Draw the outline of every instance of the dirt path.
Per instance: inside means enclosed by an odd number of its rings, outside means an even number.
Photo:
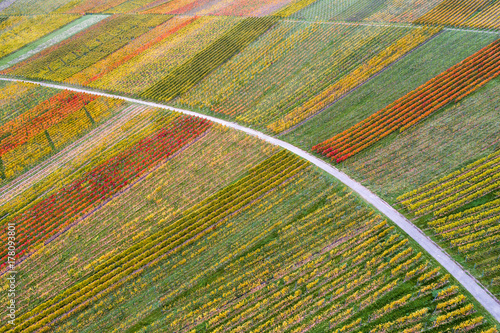
[[[161,104],[134,99],[117,95],[108,94],[93,90],[66,86],[62,84],[56,84],[0,77],[0,80],[16,82],[26,82],[59,89],[65,89],[78,92],[82,92],[121,99],[133,103],[175,111],[181,113],[206,119],[211,121],[246,133],[259,138],[271,144],[279,146],[296,154],[310,162],[336,178],[352,190],[357,193],[367,202],[372,205],[396,224],[442,265],[449,273],[455,277],[498,322],[500,322],[500,304],[497,299],[493,296],[473,277],[469,274],[458,264],[442,249],[436,244],[419,229],[395,209],[379,197],[344,173],[320,159],[288,143],[255,130],[242,126],[238,124],[202,114],[190,111],[172,107]]]

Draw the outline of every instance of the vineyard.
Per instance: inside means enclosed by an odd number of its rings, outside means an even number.
[[[227,328],[249,331],[268,331],[272,329],[299,331],[313,327],[343,331],[350,327],[372,332],[384,328],[397,331],[409,329],[413,326],[440,329],[464,327],[477,328],[482,332],[495,332],[451,280],[411,245],[408,240],[347,190],[322,179],[305,163],[290,153],[279,151],[248,169],[239,180],[177,213],[153,214],[146,219],[146,225],[138,224],[148,212],[144,211],[130,217],[125,232],[135,225],[141,240],[115,251],[112,240],[96,242],[89,254],[68,254],[64,260],[71,262],[67,278],[57,282],[67,284],[76,279],[81,282],[69,286],[64,293],[58,293],[48,272],[39,272],[46,275],[26,276],[28,286],[37,281],[54,286],[38,291],[54,294],[49,300],[28,305],[22,317],[25,324],[12,332],[38,330],[50,322],[51,331],[65,331],[71,326],[67,314],[79,314],[79,327],[105,328],[106,322],[94,320],[105,314],[94,310],[104,307],[110,311],[105,317],[125,330],[139,324],[142,316],[130,316],[125,323],[112,315],[131,311],[130,302],[146,302],[156,295],[147,290],[164,290],[159,300],[162,309],[179,309],[154,322],[152,329],[190,331],[202,323],[207,331],[217,331]],[[44,256],[50,255],[54,240],[41,254],[27,259],[31,267],[46,267]],[[213,260],[224,263],[224,268],[215,280],[206,278]],[[77,233],[88,233],[88,227],[70,233],[72,248],[76,251],[81,240]],[[214,248],[208,244],[224,244],[229,239],[235,240],[234,248]],[[304,196],[304,187],[311,191],[298,207],[292,204]],[[170,221],[164,229],[154,221]],[[130,191],[141,191],[138,197],[145,198],[142,190],[134,186]],[[150,194],[156,197],[158,192],[169,193],[162,188]],[[241,264],[248,268],[244,276],[240,271]],[[132,196],[124,200],[121,205],[136,199]],[[259,220],[259,224],[251,223],[249,216]],[[170,180],[159,187],[171,187]],[[99,212],[101,217],[116,218]],[[219,159],[216,153],[212,158]]]
[[[362,152],[343,162],[346,168],[358,179],[368,182],[391,198],[396,198],[411,188],[417,188],[446,175],[466,161],[473,161],[479,157],[483,157],[495,152],[500,130],[495,121],[500,115],[496,97],[500,92],[497,78],[489,83],[474,95],[474,99],[465,99],[459,104],[455,104],[444,112],[436,114],[432,121],[425,122],[411,131],[405,131],[399,134],[393,141],[374,150]]]
[[[169,16],[146,16],[142,17],[130,15],[117,15],[103,20],[82,32],[77,34],[62,42],[44,50],[25,61],[17,64],[3,71],[5,73],[33,78],[42,78],[57,81],[62,81],[94,64],[97,61],[124,46],[131,40],[138,37],[152,28],[160,24],[169,19]]]
[[[0,333],[93,333],[97,332],[258,333],[500,333],[500,0],[0,0],[0,274],[5,281],[0,286]]]
[[[221,18],[215,17],[175,17],[167,21],[169,34],[166,39],[134,57],[94,82],[89,86],[115,91],[139,94],[161,80],[177,67],[188,61],[194,55],[201,51],[211,42],[217,39],[225,30],[229,29],[237,23],[239,19],[228,17]]]
[[[215,71],[191,90],[180,96],[177,102],[180,106],[203,108],[208,108],[213,112],[230,116],[240,122],[261,125],[278,134],[314,114],[400,57],[436,33],[438,29],[412,29],[379,27],[345,26],[288,22],[284,22],[277,25],[239,55]],[[291,72],[289,68],[298,68]]]
[[[402,195],[397,199],[406,209],[417,217],[432,216],[425,225],[429,228],[439,241],[449,247],[451,251],[465,260],[464,264],[471,267],[484,284],[488,286],[492,292],[498,293],[500,284],[500,273],[495,262],[498,256],[499,232],[499,201],[496,197],[495,193],[500,187],[498,167],[500,162],[500,152],[495,152],[466,166],[459,170]]]
[[[43,36],[78,18],[78,15],[41,15],[32,17],[14,16],[8,17],[0,23],[0,42],[2,46],[0,53],[0,58],[11,53]]]
[[[29,84],[11,83],[0,89],[0,94],[10,96],[7,100],[9,104],[3,107],[0,122],[0,176],[3,183],[12,179],[27,171],[80,137],[114,114],[120,111],[123,103],[118,100],[103,98],[86,94],[72,93],[66,91],[60,92],[54,89],[48,89]],[[17,95],[12,95],[15,90]]]
[[[420,0],[412,1],[400,1],[396,0],[380,1],[358,0],[319,0],[317,1],[310,1],[310,5],[290,16],[291,19],[314,21],[324,21],[357,22],[412,22],[436,6],[441,1],[435,0],[424,1]]]
[[[499,5],[498,1],[484,0],[445,0],[414,22],[418,24],[431,24],[444,25],[490,29],[498,29],[499,25],[498,21]]]
[[[145,98],[163,101],[168,101],[180,94],[184,93],[196,84],[205,76],[225,61],[238,52],[273,25],[276,19],[270,18],[246,18],[233,27],[204,49],[185,62],[174,69],[165,77],[142,92],[140,96]]]
[[[313,147],[313,150],[339,163],[367,148],[397,130],[401,132],[419,122],[449,103],[456,103],[470,94],[500,74],[499,66],[500,56],[500,41],[496,41],[427,82],[423,85],[392,103],[364,120],[343,132]]]
[[[428,224],[435,235],[453,251],[461,256],[465,256],[466,263],[472,268],[484,284],[489,286],[491,291],[497,294],[500,289],[500,267],[497,261],[500,249],[498,232],[500,217],[499,218],[500,204],[500,200],[496,199],[483,204],[456,214],[451,214],[444,218],[436,219]]]
[[[485,195],[500,188],[500,174],[498,170],[500,162],[500,152],[495,152],[459,170],[408,193],[398,198],[398,199],[406,208],[417,216],[424,215],[430,213],[437,217],[453,211],[460,207]]]

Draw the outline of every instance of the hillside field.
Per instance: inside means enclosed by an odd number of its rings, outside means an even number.
[[[290,333],[496,333],[500,332],[500,17],[500,0],[5,0],[0,2],[0,221],[1,333],[207,332]]]

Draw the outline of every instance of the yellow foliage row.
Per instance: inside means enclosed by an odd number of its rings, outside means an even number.
[[[124,103],[122,100],[101,97],[93,101],[83,108],[70,114],[59,122],[47,129],[47,132],[56,150],[71,142],[76,138],[89,130],[92,125],[91,117],[95,124],[108,117],[115,112],[117,107]],[[52,152],[51,143],[49,142],[45,132],[41,132],[24,144],[9,151],[1,157],[4,165],[6,178],[12,178],[22,173],[25,168],[35,165]]]
[[[290,16],[304,8],[308,6],[317,1],[318,0],[297,0],[272,15],[282,18],[285,18]]]
[[[483,158],[439,179],[407,193],[397,198],[407,209],[418,216],[427,214],[433,212],[434,216],[439,216],[451,211],[476,198],[500,188],[500,150]],[[436,226],[446,222],[441,219],[431,223]],[[453,217],[454,220],[462,215]]]
[[[5,175],[7,179],[12,178],[23,172],[26,167],[36,164],[45,157],[52,152],[50,145],[44,132],[41,132],[24,144],[13,149],[1,156],[5,171]]]
[[[464,26],[466,21],[478,10],[490,3],[490,0],[445,0],[433,9],[415,21],[416,24],[432,24],[445,25]]]
[[[72,113],[67,117],[57,124],[53,126],[47,130],[57,150],[66,144],[71,141],[76,137],[84,133],[90,128],[92,124],[90,120],[87,116],[83,108],[79,110]]]
[[[225,17],[202,17],[195,20],[167,38],[124,63],[101,78],[89,84],[89,86],[97,88],[130,93],[140,93],[163,78],[169,71],[180,65],[205,47],[227,29],[231,27],[239,21],[239,18]],[[175,17],[165,23],[172,29],[176,26],[192,20],[192,17]]]
[[[466,26],[474,28],[489,29],[500,29],[500,2],[496,1],[489,6],[485,8],[465,22]]]

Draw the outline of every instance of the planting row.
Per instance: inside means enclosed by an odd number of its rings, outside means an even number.
[[[70,287],[78,279],[90,273],[93,268],[118,251],[124,250],[182,217],[186,210],[244,176],[251,169],[275,153],[277,149],[266,144],[260,140],[214,124],[209,131],[150,171],[110,200],[106,200],[79,220],[69,230],[46,242],[20,264],[20,272],[19,281],[25,286],[19,296],[20,311],[28,311],[57,295],[62,289]],[[146,116],[150,111],[144,110],[136,118]],[[147,124],[137,123],[134,127],[141,128]]]
[[[98,165],[82,176],[60,190],[19,213],[10,217],[6,220],[17,224],[18,257],[22,257],[24,253],[68,226],[91,209],[96,207],[104,200],[109,198],[153,167],[177,151],[203,133],[211,125],[204,120],[186,117],[179,117],[172,121],[170,117],[166,117],[157,124],[161,129],[152,135],[141,140],[129,149]],[[1,251],[0,255],[4,260],[7,255],[6,251]],[[7,235],[5,233],[2,237],[6,239]]]
[[[75,84],[97,86],[92,82],[97,81],[110,72],[127,62],[138,56],[145,51],[156,46],[156,45],[172,35],[196,19],[192,17],[185,19],[179,19],[173,18],[162,24],[161,24],[140,36],[134,39],[124,46],[88,67],[68,78],[66,82]],[[117,77],[106,77],[111,81],[117,80]],[[107,87],[101,81],[100,87]],[[169,40],[170,44],[173,41]]]
[[[414,332],[425,328],[434,331],[498,332],[484,316],[480,314],[450,278],[422,254],[403,236],[347,190],[330,184],[307,167],[294,175],[299,159],[282,151],[251,170],[245,178],[195,205],[149,238],[135,232],[135,245],[126,250],[105,254],[65,293],[60,293],[60,287],[55,288],[56,296],[22,314],[22,332],[36,330],[58,332],[73,330],[105,331],[113,328],[122,331],[141,329],[145,332],[166,331],[191,332],[200,326],[211,332],[230,330],[245,332],[300,331],[317,330],[369,332],[373,331]],[[273,186],[268,186],[267,176],[274,173]],[[234,211],[247,197],[251,202]],[[249,193],[257,185],[262,193]],[[48,320],[53,324],[41,328]],[[41,262],[40,268],[48,266]]]
[[[164,24],[141,36],[142,46],[132,40],[129,46],[116,51],[81,73],[77,74],[67,81],[82,84],[94,79],[88,84],[92,87],[137,95],[164,78],[173,70],[187,61],[216,40],[224,33],[238,23],[242,19],[231,17],[193,17],[189,16],[183,17],[179,16],[171,19]],[[95,73],[104,69],[105,75],[90,78],[87,73]],[[165,38],[157,42],[156,34],[165,34]],[[144,49],[137,55],[137,49]],[[117,67],[110,71],[113,67]]]
[[[146,13],[192,15],[206,15],[229,16],[247,16],[260,17],[269,15],[291,2],[291,0],[270,0],[266,1],[252,0],[176,0],[167,2],[161,1],[156,1],[146,6],[139,12]]]
[[[499,64],[500,60],[500,40],[497,40],[431,80],[350,128],[323,142],[314,146],[313,150],[339,163],[353,155],[369,147],[398,129],[402,131],[424,119],[447,104],[457,102],[464,98],[500,74]]]
[[[32,16],[12,16],[6,17],[0,24],[0,45],[2,45],[0,52],[0,58],[5,56],[19,49],[25,45],[36,40],[53,31],[65,25],[78,18],[78,15],[36,15]]]
[[[465,258],[465,263],[491,292],[497,295],[500,290],[500,266],[498,263],[498,257],[500,253],[500,199],[496,198],[484,204],[429,222],[428,225],[441,243],[448,247],[450,251]]]
[[[286,18],[303,9],[307,7],[317,1],[318,0],[295,0],[288,5],[272,15],[282,18]]]
[[[500,16],[500,2],[496,1],[491,3],[491,4],[480,11],[480,12],[473,16],[467,21],[465,23],[468,27],[484,29],[500,29],[500,20],[498,19]]]
[[[397,199],[407,210],[418,216],[433,213],[434,217],[449,213],[458,208],[464,205],[500,188],[500,150],[477,161],[438,180],[429,183],[415,190],[409,192],[401,196]]]
[[[394,0],[389,0],[382,2],[374,0],[318,0],[289,17],[293,19],[303,19],[313,21],[318,21],[369,22],[412,22],[416,19],[424,14],[441,1],[437,0],[408,0],[404,1]]]
[[[7,105],[0,121],[0,177],[4,180],[11,180],[18,176],[88,132],[97,124],[119,111],[124,102],[118,100],[94,96],[88,94],[65,91],[57,93],[55,89],[44,88],[29,84],[13,83],[1,90],[7,92],[17,88],[19,95],[10,99],[9,107]]]
[[[445,273],[431,263],[400,234],[347,191],[327,186],[307,169],[305,174],[267,195],[241,215],[233,217],[203,237],[158,263],[145,268],[140,275],[100,298],[79,317],[79,327],[97,330],[113,327],[123,330],[141,328],[145,332],[163,331],[192,332],[201,327],[210,332],[220,332],[226,330],[241,332],[267,332],[336,331],[377,332],[383,330],[397,332],[414,332],[425,328],[436,331],[459,330],[482,332],[497,332],[495,328],[480,314]],[[299,197],[304,200],[303,188],[308,188],[312,193],[298,206],[290,204]],[[68,320],[54,331],[61,332],[75,326]],[[132,304],[140,305],[139,316],[131,314],[129,309]],[[314,182],[323,189],[318,191],[310,188]],[[123,322],[113,317],[122,313]],[[259,223],[251,223],[250,217],[257,219]],[[107,320],[113,322],[112,326],[105,325]],[[156,289],[157,297],[151,291]],[[105,313],[111,310],[115,315]]]
[[[439,29],[428,29],[425,28],[413,30],[408,34],[397,40],[379,53],[363,63],[353,71],[325,89],[319,94],[294,109],[284,117],[268,125],[267,128],[276,133],[286,130],[302,121],[326,108],[339,98],[357,86],[362,84],[372,76],[376,74],[408,52],[427,40],[440,31]]]

